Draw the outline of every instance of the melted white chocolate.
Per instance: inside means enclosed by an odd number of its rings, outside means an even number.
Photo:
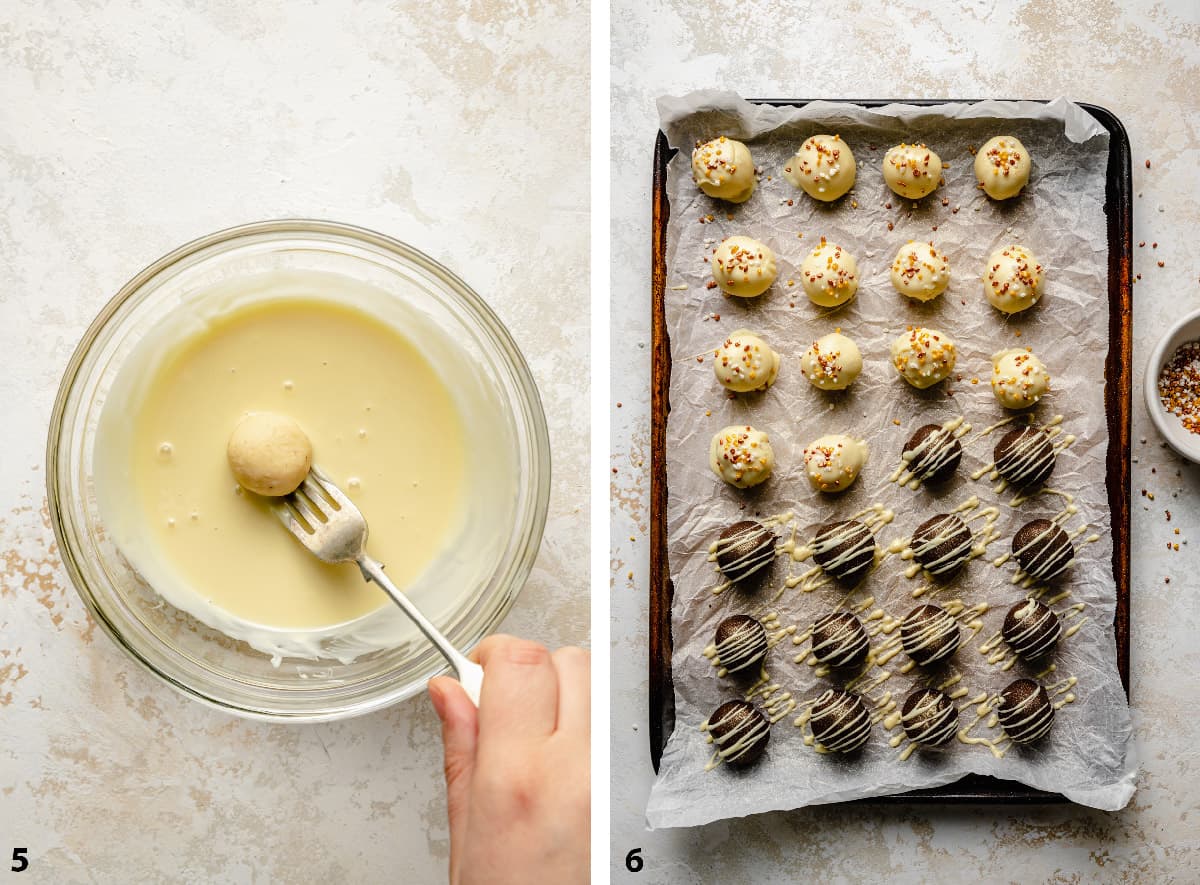
[[[400,587],[415,596],[431,618],[444,623],[490,570],[491,547],[484,543],[454,566],[440,553],[475,536],[476,504],[511,498],[513,484],[506,444],[468,460],[467,425],[474,435],[508,439],[495,404],[480,398],[481,387],[447,333],[430,330],[386,293],[341,275],[275,272],[212,290],[199,310],[183,311],[144,336],[112,388],[97,433],[96,496],[108,533],[132,564],[167,601],[216,629],[273,657],[332,658],[348,662],[367,652],[416,640],[417,632],[378,588],[364,582],[355,568],[322,564],[284,531],[264,501],[239,489],[225,460],[226,442],[235,423],[245,411],[270,411],[293,416],[311,437],[317,462],[361,508],[371,527],[370,549]]]

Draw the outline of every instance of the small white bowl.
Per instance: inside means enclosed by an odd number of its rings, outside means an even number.
[[[1147,409],[1155,426],[1171,447],[1184,457],[1200,464],[1200,435],[1187,430],[1177,416],[1167,411],[1160,400],[1158,390],[1158,378],[1163,367],[1172,357],[1177,349],[1186,342],[1200,339],[1200,309],[1185,316],[1175,323],[1160,340],[1154,349],[1147,364],[1144,380],[1144,393]]]

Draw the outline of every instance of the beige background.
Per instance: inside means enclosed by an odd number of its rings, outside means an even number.
[[[1151,347],[1174,315],[1200,307],[1200,259],[1195,258],[1195,232],[1200,226],[1200,98],[1200,6],[1193,1],[1118,4],[1087,0],[989,0],[929,4],[905,0],[888,3],[787,4],[765,0],[709,4],[662,0],[651,5],[615,0],[613,22],[613,469],[613,771],[612,880],[651,883],[784,882],[818,874],[823,881],[1196,882],[1200,848],[1200,755],[1194,735],[1200,688],[1196,679],[1200,578],[1194,545],[1169,553],[1165,543],[1200,536],[1200,470],[1161,448],[1141,401],[1142,368]],[[957,809],[849,806],[770,814],[683,831],[645,831],[643,812],[651,778],[646,731],[646,620],[648,533],[649,226],[651,157],[657,124],[654,97],[710,87],[729,89],[750,97],[1047,98],[1061,94],[1107,106],[1125,122],[1133,142],[1135,202],[1135,269],[1144,279],[1135,286],[1133,656],[1133,707],[1143,771],[1139,791],[1126,811],[1111,815],[1073,807]],[[624,856],[639,847],[646,865],[636,876],[625,871]]]
[[[42,466],[46,424],[62,368],[93,315],[131,275],[164,252],[205,232],[256,219],[304,214],[364,225],[408,241],[454,269],[494,306],[530,360],[550,418],[555,477],[546,536],[535,571],[504,628],[558,646],[587,636],[587,378],[588,216],[587,17],[568,0],[493,0],[460,5],[276,0],[162,3],[27,0],[5,4],[0,40],[0,398],[4,408],[0,479],[0,878],[7,882],[12,847],[27,847],[31,865],[20,882],[442,882],[448,850],[437,725],[426,698],[343,724],[285,727],[242,722],[184,699],[136,668],[89,620],[60,567],[45,514]]]

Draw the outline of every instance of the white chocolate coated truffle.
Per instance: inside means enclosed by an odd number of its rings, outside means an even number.
[[[984,276],[984,293],[992,306],[1005,313],[1016,313],[1030,308],[1041,299],[1044,281],[1044,269],[1038,262],[1035,255],[1025,247],[1013,244],[997,250],[989,257]]]
[[[745,329],[740,329],[732,333],[714,352],[714,372],[719,383],[727,389],[736,392],[748,392],[767,388],[776,380],[781,358],[758,334]]]
[[[1003,200],[1015,197],[1028,182],[1031,170],[1031,160],[1028,152],[1020,141],[1012,136],[995,136],[982,146],[975,155],[974,166],[975,175],[986,194],[993,199]]]
[[[767,290],[774,282],[777,276],[776,256],[771,248],[750,237],[737,235],[726,238],[714,251],[710,261],[714,279],[723,292],[734,296],[746,298],[758,296]]]
[[[312,452],[311,443],[301,427],[290,417],[269,412],[247,413],[235,426],[227,444],[227,459],[237,481],[247,490],[263,496],[276,497],[290,494],[304,481],[312,465]]]
[[[956,360],[956,347],[952,339],[944,333],[934,329],[915,327],[897,337],[891,347],[893,363],[900,375],[910,384],[919,389],[927,388],[945,379],[953,370]]]
[[[1041,360],[1028,349],[1015,348],[1002,351],[993,356],[993,372],[991,382],[993,392],[1000,405],[1009,409],[1022,409],[1034,405],[1050,388],[1050,374]]]
[[[921,301],[930,301],[945,292],[950,280],[950,265],[946,254],[938,251],[931,242],[910,242],[900,248],[891,267],[891,282],[900,294]]]
[[[856,163],[850,147],[836,135],[814,135],[805,141],[784,168],[784,177],[795,186],[802,189],[811,197],[820,201],[832,201],[841,197],[854,186],[856,174]]]
[[[853,340],[836,331],[814,341],[801,357],[801,368],[806,378],[816,387],[823,390],[843,390],[854,382],[861,372],[863,365],[861,352]]]
[[[694,182],[708,196],[736,203],[744,202],[749,199],[755,188],[755,174],[754,165],[749,148],[740,141],[723,136],[695,146],[692,155],[692,169]]]
[[[747,425],[734,425],[726,427],[713,436],[710,451],[710,466],[715,474],[727,483],[739,488],[750,488],[763,482],[771,475],[776,460],[767,434]]]
[[[920,199],[933,192],[940,182],[942,174],[942,163],[939,156],[924,144],[907,144],[903,143],[888,150],[883,161],[883,177],[889,188],[900,196],[909,199]]]
[[[823,492],[839,492],[849,487],[855,481],[867,459],[868,450],[865,442],[843,434],[834,434],[821,437],[813,442],[804,451],[805,468],[809,479],[814,488]]]
[[[845,303],[854,297],[859,283],[857,262],[851,254],[840,246],[829,242],[822,236],[819,246],[804,259],[801,266],[802,285],[809,298],[816,304],[823,307],[835,307]]]

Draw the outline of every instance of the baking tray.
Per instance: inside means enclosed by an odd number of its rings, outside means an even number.
[[[1110,110],[1092,104],[1080,103],[1110,134],[1104,206],[1109,248],[1108,300],[1109,304],[1109,347],[1105,363],[1105,400],[1109,440],[1106,476],[1113,540],[1112,564],[1117,594],[1114,621],[1118,670],[1125,692],[1129,696],[1130,486],[1132,311],[1132,188],[1130,143],[1124,126]],[[655,143],[652,200],[651,516],[649,626],[649,738],[652,763],[657,773],[665,743],[674,726],[671,613],[674,590],[670,577],[667,550],[666,424],[670,409],[671,356],[665,319],[666,265],[666,239],[670,208],[666,191],[666,166],[675,153],[661,130]],[[856,801],[890,803],[1041,804],[1067,801],[1060,795],[1034,789],[1019,783],[981,775],[968,775],[946,786]],[[868,108],[898,103],[929,107],[945,104],[978,101],[957,99],[852,100],[841,100]],[[752,103],[801,107],[813,99],[750,99]]]

